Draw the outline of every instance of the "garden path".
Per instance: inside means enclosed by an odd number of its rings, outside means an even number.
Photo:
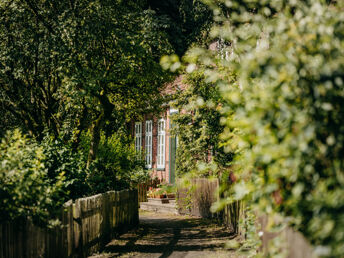
[[[193,218],[188,216],[184,216],[169,214],[161,214],[152,212],[140,211],[140,224],[138,228],[120,236],[110,242],[101,254],[93,255],[92,258],[126,257],[163,258],[169,257],[172,258],[180,258],[185,257],[189,258],[214,257],[218,258],[239,257],[234,250],[225,250],[224,245],[229,239],[233,239],[234,236],[227,230],[206,219]]]

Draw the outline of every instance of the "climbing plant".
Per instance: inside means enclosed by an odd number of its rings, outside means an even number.
[[[198,71],[185,76],[186,89],[182,91],[178,94],[174,103],[175,107],[181,111],[177,114],[174,114],[172,119],[175,124],[173,133],[178,136],[178,143],[176,165],[177,163],[177,175],[181,176],[187,173],[196,173],[196,176],[203,176],[216,175],[222,171],[227,167],[232,159],[232,153],[226,153],[220,141],[220,134],[223,132],[224,126],[220,124],[221,115],[220,110],[223,99],[220,94],[218,86],[214,84],[205,81],[205,76],[200,68]]]

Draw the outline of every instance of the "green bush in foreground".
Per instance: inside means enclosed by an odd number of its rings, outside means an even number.
[[[82,151],[74,151],[69,144],[65,143],[61,140],[52,138],[47,135],[39,145],[43,149],[44,159],[43,158],[44,165],[47,170],[47,175],[50,181],[50,185],[56,183],[59,179],[59,175],[64,174],[63,180],[61,196],[60,195],[61,200],[67,201],[70,199],[76,200],[75,199],[89,195],[91,191],[87,177],[89,172],[86,168],[86,160]]]
[[[203,65],[208,67],[205,71],[207,81],[217,83],[225,100],[222,121],[225,126],[223,139],[227,141],[226,148],[236,154],[233,164],[238,180],[235,185],[226,189],[233,197],[222,200],[223,204],[239,199],[252,200],[257,211],[270,215],[269,225],[287,223],[301,232],[310,241],[318,255],[338,257],[344,253],[344,110],[344,22],[343,1],[323,1],[319,0],[299,1],[222,0],[214,1],[205,1],[212,7],[216,24],[210,34],[216,39],[226,43],[220,52],[197,48],[191,50],[188,59],[189,65],[187,71]]]
[[[25,218],[31,218],[34,223],[43,224],[49,220],[54,218],[56,207],[62,206],[61,197],[62,183],[65,175],[61,172],[52,183],[48,176],[48,171],[44,164],[44,159],[43,148],[38,146],[38,144],[21,134],[20,130],[15,130],[12,134],[8,133],[1,141],[0,148],[0,222]]]
[[[107,138],[103,133],[100,142],[98,157],[91,165],[90,169],[86,169],[87,148],[76,151],[71,148],[69,144],[58,139],[54,139],[47,136],[39,143],[34,139],[22,134],[18,129],[7,133],[0,145],[0,222],[16,220],[26,218],[31,218],[35,224],[44,225],[52,225],[56,218],[57,213],[61,208],[63,203],[71,199],[75,199],[112,190],[119,190],[132,187],[138,182],[146,180],[148,176],[148,171],[143,169],[144,165],[143,161],[137,158],[136,152],[131,140],[121,134],[114,134]],[[86,147],[88,142],[83,142]]]

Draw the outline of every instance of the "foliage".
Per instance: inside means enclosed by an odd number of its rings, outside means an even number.
[[[64,142],[60,139],[53,139],[52,137],[46,136],[40,144],[44,156],[43,160],[44,165],[47,170],[47,176],[51,183],[55,183],[58,179],[60,174],[64,174],[62,189],[62,194],[61,199],[65,201],[69,199],[73,199],[74,200],[78,198],[90,195],[90,188],[88,184],[87,177],[88,173],[90,173],[86,168],[86,161],[82,152],[75,152],[72,147]]]
[[[194,48],[187,59],[189,71],[200,65],[205,66],[206,81],[216,83],[220,88],[225,101],[222,109],[225,127],[223,135],[227,148],[237,155],[233,164],[238,181],[233,187],[227,188],[233,197],[223,201],[223,204],[236,199],[244,199],[253,200],[254,206],[261,212],[270,214],[270,224],[274,223],[274,212],[283,215],[286,221],[305,235],[314,246],[319,255],[338,256],[342,255],[344,246],[343,203],[344,165],[343,161],[344,145],[343,82],[344,78],[343,39],[344,25],[343,3],[339,1],[329,3],[321,0],[311,1],[229,1],[207,1],[214,11],[216,24],[210,34],[220,43],[224,41],[221,51],[213,51],[208,49]]]
[[[42,224],[55,217],[56,207],[62,206],[63,201],[60,197],[63,190],[64,173],[62,172],[56,176],[52,182],[48,175],[48,170],[45,166],[44,161],[45,158],[43,148],[33,141],[21,134],[20,130],[16,130],[11,133],[7,133],[5,138],[3,138],[0,147],[0,194],[1,198],[0,207],[0,221],[16,220],[30,217],[34,223]]]
[[[11,127],[20,127],[25,131],[42,139],[46,130],[57,138],[62,135],[66,139],[73,141],[75,146],[79,144],[81,134],[96,126],[93,145],[96,153],[99,127],[111,134],[126,120],[140,113],[160,106],[162,100],[158,90],[172,77],[159,66],[159,56],[175,52],[182,54],[185,50],[209,22],[211,13],[209,8],[200,1],[163,2],[151,1],[93,1],[85,0],[73,2],[63,0],[58,2],[5,0],[0,2],[0,35],[3,40],[0,43],[0,110],[5,119],[0,127],[0,136]]]
[[[198,176],[207,176],[215,171],[222,171],[224,167],[227,167],[232,158],[232,153],[225,153],[220,141],[220,135],[223,131],[224,126],[220,124],[221,113],[220,108],[223,101],[220,95],[219,88],[214,84],[205,82],[205,78],[201,68],[197,72],[187,75],[185,81],[187,88],[178,95],[174,104],[181,112],[173,115],[172,119],[175,124],[173,131],[178,137],[178,143],[176,163],[178,168],[176,170],[178,177],[194,171],[199,171]]]
[[[257,234],[258,229],[257,226],[257,218],[253,210],[248,206],[245,210],[245,216],[239,220],[239,228],[243,230],[244,238],[239,237],[231,240],[226,243],[226,248],[236,249],[238,253],[247,257],[264,257],[263,254],[258,252],[258,248],[261,244],[261,241],[259,233]],[[281,254],[276,253],[277,256]]]
[[[144,169],[144,163],[143,159],[138,159],[133,142],[126,134],[115,133],[109,137],[106,137],[102,132],[100,142],[98,156],[96,160],[92,162],[88,172],[87,181],[90,187],[90,194],[100,193],[116,189],[116,190],[127,189],[133,185],[147,180],[149,176],[148,171]],[[83,142],[84,141],[90,140],[89,136],[85,135]],[[87,149],[88,144],[84,142]]]
[[[170,185],[172,184],[163,183],[165,184],[161,184],[160,187],[164,194],[171,194],[176,193],[176,189],[177,190],[175,185]]]
[[[87,153],[89,145],[86,135],[82,143],[86,149],[82,149],[77,153],[67,144],[61,140],[46,136],[39,144],[34,138],[29,138],[17,129],[12,133],[8,132],[0,146],[1,153],[0,158],[1,165],[0,170],[0,195],[2,200],[1,204],[0,221],[6,221],[29,217],[33,219],[34,223],[43,224],[54,218],[56,212],[61,208],[63,203],[70,199],[75,199],[112,190],[127,189],[141,182],[146,181],[149,177],[148,171],[144,169],[144,161],[137,158],[133,142],[129,137],[119,134],[114,134],[107,138],[103,132],[101,139],[98,158],[92,162],[90,169],[86,168]]]
[[[41,141],[47,131],[57,139],[62,137],[64,141],[73,142],[73,148],[77,149],[82,132],[93,130],[89,160],[96,159],[100,130],[105,130],[107,134],[112,134],[127,120],[148,107],[154,109],[162,102],[159,90],[170,77],[159,65],[160,55],[171,53],[172,49],[161,23],[155,12],[147,8],[147,1],[93,1],[85,0],[73,2],[63,0],[58,2],[36,1],[4,1],[0,2],[0,37],[4,40],[0,41],[0,110],[4,118],[0,134],[4,135],[4,130],[18,126]]]
[[[149,7],[156,12],[160,20],[159,23],[164,24],[163,28],[167,35],[175,53],[180,56],[184,55],[184,54],[190,46],[196,42],[202,42],[204,38],[204,34],[206,34],[210,27],[212,20],[212,13],[210,8],[200,0],[191,1],[187,0],[173,1],[164,1],[148,0],[147,2]]]
[[[23,161],[27,162],[25,166],[20,164],[6,139],[2,149],[10,148],[13,156],[5,158],[12,161],[10,170],[3,167],[2,181],[5,173],[32,174],[43,179],[37,180],[37,190],[30,189],[32,179],[24,177],[17,182],[14,175],[8,178],[21,187],[33,190],[32,205],[38,205],[37,209],[45,209],[44,195],[49,202],[50,195],[45,191],[50,191],[56,199],[56,205],[69,198],[74,199],[88,194],[123,188],[147,178],[147,171],[143,169],[143,162],[137,160],[131,141],[120,133],[122,127],[128,120],[145,112],[157,109],[164,100],[161,96],[160,92],[165,83],[171,79],[171,74],[160,67],[159,60],[161,55],[170,54],[174,51],[183,52],[209,20],[210,10],[200,1],[191,2],[187,1],[170,2],[178,11],[178,19],[174,19],[174,14],[172,10],[152,1],[89,0],[73,1],[62,0],[58,1],[5,0],[0,2],[0,106],[0,113],[3,119],[0,125],[0,137],[3,137],[8,129],[19,128],[33,138],[28,140],[27,136],[17,136],[23,139]],[[9,198],[16,198],[16,189],[6,189]],[[31,164],[26,156],[34,157]],[[18,171],[27,165],[27,171]],[[59,191],[52,190],[59,185]],[[39,163],[39,168],[32,165]],[[175,31],[179,33],[176,38]]]

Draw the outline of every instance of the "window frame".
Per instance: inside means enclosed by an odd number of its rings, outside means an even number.
[[[142,148],[142,122],[135,122],[135,151],[139,154],[141,152]]]
[[[157,138],[158,136],[157,143],[157,169],[165,169],[165,165],[166,159],[165,161],[166,149],[166,121],[164,118],[160,118],[157,124]],[[163,123],[163,127],[161,127],[161,123]]]
[[[153,146],[153,121],[151,120],[146,120],[145,125],[145,165],[148,169],[152,168]]]

